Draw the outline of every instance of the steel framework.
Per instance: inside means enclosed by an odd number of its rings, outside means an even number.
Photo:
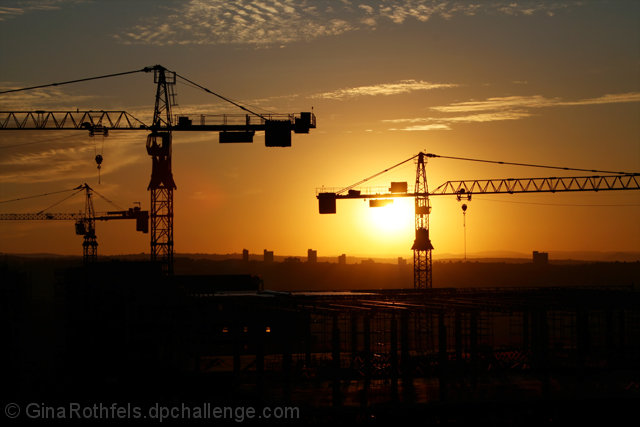
[[[85,204],[83,212],[73,213],[8,213],[0,214],[0,220],[13,220],[17,221],[34,220],[70,220],[75,221],[75,227],[76,235],[83,235],[83,260],[85,264],[92,263],[97,260],[97,250],[98,244],[95,229],[95,225],[96,221],[104,221],[124,219],[131,219],[136,220],[136,230],[144,233],[148,233],[149,211],[143,211],[138,207],[131,208],[123,211],[112,211],[97,215],[96,214],[93,203],[93,189],[86,183],[73,189],[76,190],[85,190]]]
[[[471,201],[472,194],[558,193],[562,192],[632,190],[640,190],[640,174],[622,172],[612,175],[577,176],[569,177],[509,178],[447,181],[429,193],[426,175],[425,158],[448,157],[421,152],[416,155],[355,184],[332,192],[324,188],[317,192],[320,214],[336,213],[336,199],[381,199],[385,200],[403,197],[413,197],[415,201],[415,238],[412,248],[414,255],[414,289],[427,289],[432,287],[432,253],[433,247],[429,235],[429,217],[431,210],[429,196],[455,196],[460,200],[464,197]],[[417,157],[417,165],[415,187],[411,193],[405,183],[403,191],[394,191],[393,187],[379,191],[373,190],[366,192],[356,189],[362,184],[382,174]],[[519,165],[568,170],[585,170],[547,166],[519,164]],[[460,159],[503,164],[510,163],[470,159]]]
[[[429,217],[431,209],[428,190],[424,157],[422,151],[418,157],[415,192],[415,239],[412,248],[414,256],[414,287],[418,289],[432,288],[432,253],[433,247],[429,237]]]
[[[173,218],[173,192],[176,188],[171,166],[172,140],[172,131],[203,131],[220,132],[220,143],[251,143],[256,131],[265,131],[265,146],[270,147],[291,147],[291,132],[308,134],[310,129],[316,127],[315,115],[310,111],[296,114],[258,114],[160,65],[156,65],[138,70],[26,88],[3,91],[0,94],[99,79],[141,72],[153,72],[156,91],[153,121],[150,127],[125,111],[90,110],[86,111],[0,111],[0,130],[88,130],[91,136],[99,132],[106,136],[110,130],[135,130],[152,131],[147,137],[146,146],[147,152],[152,159],[152,171],[148,188],[150,192],[151,232],[150,240],[151,260],[161,263],[166,274],[173,274],[174,241]],[[174,87],[178,76],[192,86],[197,87],[228,102],[258,118],[252,122],[250,115],[199,115],[199,123],[194,123],[188,116],[172,117],[171,107],[174,102]]]
[[[124,129],[133,130],[146,128],[146,125],[126,111],[82,110],[75,111],[0,111],[0,129],[7,130],[67,130]]]

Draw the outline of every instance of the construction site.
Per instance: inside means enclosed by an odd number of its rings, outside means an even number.
[[[158,264],[113,261],[59,270],[54,295],[45,302],[28,295],[21,278],[3,272],[3,322],[12,352],[4,353],[4,379],[14,397],[50,400],[213,401],[227,404],[292,405],[302,409],[304,420],[364,423],[388,420],[408,420],[419,414],[429,424],[457,423],[481,420],[503,425],[534,425],[578,419],[609,419],[610,413],[629,414],[639,400],[638,365],[640,358],[640,294],[633,286],[601,286],[400,289],[384,291],[270,291],[256,275],[166,277]]]
[[[173,192],[176,188],[171,167],[171,132],[190,131],[220,132],[220,143],[252,142],[255,131],[265,131],[265,146],[291,146],[291,133],[307,133],[317,125],[312,112],[267,117],[246,110],[236,123],[227,116],[215,119],[172,116],[172,86],[179,77],[211,94],[209,90],[159,65],[130,72],[154,72],[156,95],[153,124],[148,126],[124,111],[49,112],[43,111],[0,112],[0,130],[49,132],[57,130],[77,130],[94,134],[128,130],[149,132],[145,144],[152,161],[149,211],[134,207],[128,210],[96,213],[91,200],[95,191],[85,183],[73,190],[86,196],[84,213],[2,213],[1,220],[75,220],[76,234],[82,236],[82,264],[55,269],[52,288],[45,298],[37,298],[28,274],[8,261],[2,264],[2,321],[10,352],[3,352],[4,398],[65,400],[214,401],[230,404],[286,404],[302,408],[301,419],[307,424],[338,423],[360,424],[410,421],[418,416],[423,424],[434,425],[490,422],[495,425],[543,425],[561,422],[610,421],[615,417],[632,414],[640,401],[640,291],[635,283],[603,283],[599,285],[528,286],[526,280],[503,287],[443,287],[434,283],[429,218],[431,211],[430,197],[449,196],[466,203],[476,194],[554,193],[640,190],[640,174],[537,165],[523,165],[590,173],[581,176],[448,181],[429,191],[425,168],[426,158],[447,157],[423,152],[353,185],[334,190],[324,188],[316,193],[320,214],[335,214],[338,199],[366,199],[373,209],[404,197],[415,201],[415,240],[407,243],[413,252],[413,286],[400,289],[390,283],[387,289],[336,290],[338,284],[327,281],[326,290],[286,289],[271,286],[247,269],[243,274],[191,275],[174,272]],[[151,234],[149,261],[99,261],[95,222],[113,219],[135,219],[136,231]],[[382,189],[363,189],[367,181],[409,161],[416,164],[415,187],[398,181]],[[501,161],[448,157],[463,161],[506,164]],[[32,331],[47,337],[39,342]]]

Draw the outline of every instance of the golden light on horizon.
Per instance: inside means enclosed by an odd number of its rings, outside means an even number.
[[[375,230],[390,237],[396,235],[400,232],[413,229],[413,220],[414,210],[413,199],[409,198],[394,198],[388,205],[379,207],[373,207],[367,210],[369,223]]]
[[[283,255],[302,256],[312,247],[319,255],[408,256],[414,237],[413,198],[396,198],[391,206],[370,209],[367,201],[340,201],[336,217],[318,216],[315,188],[341,188],[386,169],[422,151],[456,157],[620,171],[639,171],[638,116],[640,109],[637,68],[636,8],[628,6],[615,8],[585,2],[568,7],[515,5],[506,8],[490,4],[468,8],[453,4],[447,18],[415,7],[415,2],[394,2],[393,10],[403,11],[390,18],[386,8],[358,8],[340,4],[308,13],[303,5],[291,5],[292,15],[275,14],[267,19],[236,19],[236,5],[227,10],[221,0],[204,0],[175,6],[189,23],[170,37],[153,32],[176,19],[176,14],[160,8],[150,14],[132,10],[129,25],[86,32],[84,42],[103,53],[109,64],[79,61],[73,50],[61,51],[45,73],[23,54],[41,49],[38,41],[48,37],[58,46],[77,39],[77,27],[85,25],[86,8],[98,17],[104,13],[102,2],[59,2],[47,11],[19,6],[0,23],[5,39],[20,41],[3,46],[3,57],[16,59],[3,64],[4,89],[21,88],[139,68],[158,63],[156,48],[163,48],[163,65],[257,112],[292,113],[312,110],[317,118],[317,130],[293,136],[291,148],[264,148],[264,135],[258,131],[253,144],[218,144],[218,135],[210,132],[174,132],[172,166],[177,189],[174,194],[175,250],[179,253],[236,253],[245,248],[257,254],[266,248]],[[639,193],[488,196],[472,200],[466,222],[468,252],[552,250],[638,251],[640,238],[640,192]],[[108,138],[93,139],[83,132],[2,131],[0,137],[0,201],[64,190],[86,182],[124,208],[136,200],[149,210],[148,182],[152,169],[143,132],[110,132]],[[146,123],[153,117],[155,88],[153,76],[144,73],[6,94],[0,97],[3,111],[124,110]],[[65,224],[0,222],[0,252],[77,254],[81,249],[72,228]],[[430,157],[425,168],[430,190],[449,180],[486,179],[554,176],[557,172]],[[460,203],[433,196],[430,230],[435,256],[463,254],[465,238]],[[247,113],[186,83],[177,90],[173,114],[196,117]],[[98,224],[99,254],[112,255],[149,251],[149,238],[119,224]],[[366,183],[373,188],[395,182],[415,183],[415,162],[408,162]],[[38,212],[57,200],[31,199],[0,206],[2,213]],[[52,34],[48,25],[61,14],[74,23]],[[96,144],[104,145],[100,184],[94,159]],[[199,4],[221,4],[212,17],[198,9]],[[315,26],[314,37],[299,24],[301,15]],[[76,210],[76,206],[59,204],[50,212]],[[268,24],[272,30],[256,38],[258,27]],[[190,61],[183,61],[185,45],[194,51]],[[567,21],[576,23],[570,38],[566,35]],[[207,17],[223,27],[201,26]],[[345,27],[332,28],[338,14]],[[268,10],[249,8],[254,13],[272,15]],[[149,28],[140,19],[155,21]]]

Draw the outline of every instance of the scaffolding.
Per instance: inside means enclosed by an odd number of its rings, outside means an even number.
[[[640,359],[640,292],[630,287],[483,288],[333,292],[207,291],[190,292],[178,276],[166,279],[166,286],[118,285],[105,279],[104,286],[94,282],[91,288],[75,286],[69,313],[85,322],[71,322],[82,337],[82,328],[126,330],[126,339],[112,342],[105,333],[90,353],[107,357],[119,348],[121,364],[127,364],[136,353],[136,368],[157,372],[170,368],[195,377],[212,378],[211,384],[223,385],[224,393],[267,401],[288,402],[309,407],[368,408],[395,403],[410,405],[459,402],[576,398],[598,398],[633,392]],[[101,292],[126,295],[109,303],[124,307],[96,310],[95,304],[106,304]],[[129,366],[117,366],[112,358],[91,366],[114,366],[124,373],[132,371]],[[96,312],[128,314],[123,319],[95,318]]]

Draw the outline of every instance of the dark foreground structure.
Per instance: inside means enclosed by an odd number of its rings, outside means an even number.
[[[3,314],[10,323],[4,367],[5,400],[135,402],[215,402],[221,405],[283,405],[300,408],[299,419],[281,422],[369,424],[421,420],[421,425],[444,424],[542,425],[563,422],[610,422],[632,415],[640,402],[640,292],[632,287],[494,288],[332,292],[277,292],[265,290],[256,276],[179,276],[168,278],[148,263],[105,263],[86,269],[70,269],[58,276],[56,291],[56,322],[45,335],[45,344],[33,345],[29,322],[20,313],[20,292],[5,285]],[[43,364],[33,374],[33,360]],[[38,347],[39,355],[26,354]]]

